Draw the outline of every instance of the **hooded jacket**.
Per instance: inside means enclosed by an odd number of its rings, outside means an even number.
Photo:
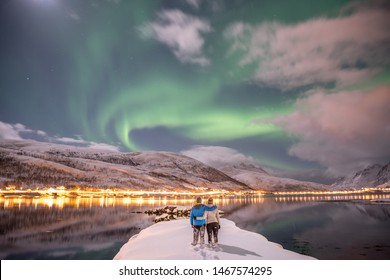
[[[212,211],[206,211],[206,218],[207,224],[213,223],[215,222],[219,224],[220,224],[219,210],[217,209],[216,209]],[[208,206],[210,207],[214,205],[210,204]],[[216,207],[215,205],[214,207]]]
[[[203,218],[205,211],[212,211],[218,208],[215,206],[209,207],[203,204],[197,204],[192,207],[190,215],[190,224],[194,226],[201,226],[206,224],[206,219]]]

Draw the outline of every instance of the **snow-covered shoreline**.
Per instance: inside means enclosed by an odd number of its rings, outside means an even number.
[[[219,246],[216,248],[203,247],[190,245],[192,234],[192,230],[188,219],[179,219],[179,220],[157,223],[143,230],[138,234],[130,238],[128,242],[122,246],[120,250],[114,258],[114,260],[174,260],[238,260],[243,259],[254,260],[258,259],[269,260],[274,260],[278,259],[285,260],[313,260],[314,258],[283,249],[281,245],[269,241],[263,236],[256,233],[243,230],[237,227],[234,222],[226,219],[221,219],[221,229],[219,235]],[[205,238],[207,244],[207,235]]]

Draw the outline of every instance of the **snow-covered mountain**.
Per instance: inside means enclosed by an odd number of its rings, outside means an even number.
[[[249,166],[245,164],[236,164],[238,165],[220,167],[219,170],[220,170],[231,177],[245,184],[254,189],[270,191],[293,191],[316,190],[324,190],[327,186],[321,184],[310,182],[301,181],[288,178],[283,178],[271,175],[264,170],[260,167],[252,165]]]
[[[8,182],[18,185],[33,187],[38,186],[79,185],[99,187],[112,187],[139,190],[173,190],[192,191],[209,189],[241,190],[245,191],[256,190],[277,191],[312,190],[324,188],[324,186],[316,183],[305,182],[272,176],[260,167],[253,164],[238,162],[234,164],[216,168],[203,163],[195,159],[179,153],[150,151],[138,152],[115,152],[111,150],[104,150],[30,141],[0,140],[0,185]]]
[[[64,185],[83,185],[99,187],[120,187],[138,190],[194,190],[204,189],[249,190],[248,186],[235,180],[222,172],[206,165],[196,160],[180,154],[165,152],[132,152],[126,153],[107,151],[63,145],[30,141],[19,141],[1,140],[0,145],[0,182],[10,181],[19,185],[31,186]]]
[[[283,178],[271,175],[265,172],[258,171],[254,170],[239,169],[235,169],[233,173],[226,171],[226,174],[239,181],[245,184],[254,189],[265,190],[270,191],[274,190],[283,191],[293,191],[316,190],[324,190],[327,186],[321,184],[310,182],[300,181],[288,178]]]
[[[390,186],[390,161],[389,163],[383,166],[379,171],[376,177],[375,185],[389,184]]]
[[[339,179],[331,186],[336,189],[352,189],[366,187],[375,187],[380,185],[385,184],[390,182],[390,161],[387,165],[374,164],[369,166],[355,173],[354,175]]]

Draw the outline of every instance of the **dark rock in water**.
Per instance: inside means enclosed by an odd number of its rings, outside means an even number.
[[[144,211],[144,214],[150,215],[148,216],[154,215],[156,216],[154,220],[155,224],[162,221],[166,221],[175,220],[179,218],[189,218],[191,213],[191,209],[179,209],[175,206],[165,206],[167,207],[156,209],[151,209]],[[223,211],[219,210],[220,215],[223,215]]]
[[[172,212],[178,207],[170,206],[166,206],[164,209],[168,211]]]
[[[144,213],[150,216],[155,214],[155,220],[154,218],[155,223],[163,221],[177,220],[175,219],[180,218],[189,218],[191,209],[179,209],[178,210],[176,206],[167,206],[163,208],[146,210]]]

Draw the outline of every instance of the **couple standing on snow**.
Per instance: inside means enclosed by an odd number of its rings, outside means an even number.
[[[219,212],[217,208],[213,203],[213,199],[211,198],[208,199],[208,205],[202,204],[202,200],[200,196],[196,200],[196,204],[192,207],[190,217],[190,223],[193,229],[193,242],[190,244],[195,246],[198,242],[199,238],[199,244],[204,244],[204,235],[207,226],[208,242],[210,245],[214,245],[218,243],[218,231],[220,228],[220,223]]]

